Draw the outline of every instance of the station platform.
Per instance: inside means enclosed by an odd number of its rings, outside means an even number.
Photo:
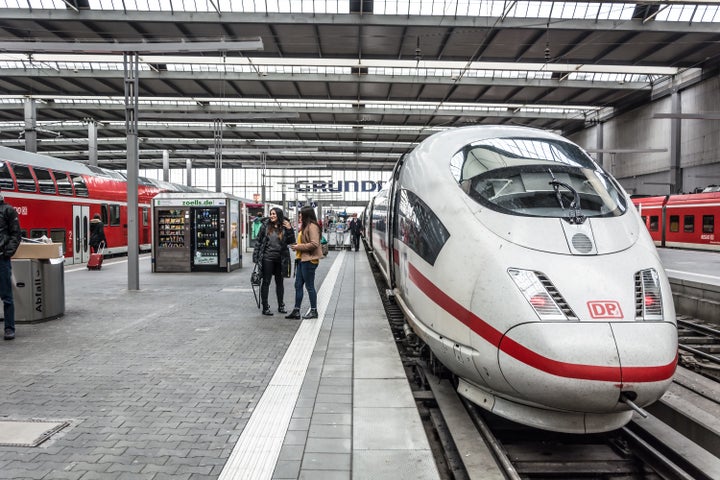
[[[17,339],[0,344],[0,479],[437,479],[439,475],[388,325],[365,252],[331,252],[319,265],[316,280],[320,318],[313,320],[285,320],[284,315],[262,316],[253,299],[249,266],[231,273],[151,273],[149,255],[140,258],[140,291],[127,291],[127,259],[107,259],[99,272],[76,265],[65,268],[66,310],[62,318],[42,323],[17,324]],[[286,279],[284,300],[289,310],[294,302],[293,279]],[[38,425],[57,425],[34,439]],[[273,284],[269,304],[277,311]],[[309,307],[305,293],[303,311]]]

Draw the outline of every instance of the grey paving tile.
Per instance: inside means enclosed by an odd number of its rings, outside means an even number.
[[[300,471],[301,463],[299,460],[281,460],[277,462],[275,469],[273,473],[272,478],[277,479],[297,479]]]
[[[349,480],[351,477],[351,473],[349,470],[343,471],[333,470],[335,471],[323,470],[302,470],[298,479],[301,480]]]
[[[351,453],[351,440],[342,438],[326,438],[308,437],[305,449],[306,452],[326,453]]]
[[[353,467],[352,476],[353,480],[438,480],[440,477],[434,462],[432,452],[428,450],[383,450],[374,450],[354,451],[353,456]]]
[[[351,462],[351,453],[333,453],[311,452],[306,452],[302,461],[302,470],[350,470]]]

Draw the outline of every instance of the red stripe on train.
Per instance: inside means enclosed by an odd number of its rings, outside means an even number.
[[[586,380],[615,382],[620,383],[664,381],[672,377],[675,371],[677,362],[677,353],[674,360],[667,365],[647,367],[621,367],[612,367],[569,363],[554,360],[539,354],[507,337],[503,341],[503,333],[499,331],[454,300],[434,284],[411,264],[409,264],[409,276],[412,281],[425,295],[442,308],[492,345],[517,360],[531,367],[549,374],[562,377]]]

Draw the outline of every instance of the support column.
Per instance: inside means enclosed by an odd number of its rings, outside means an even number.
[[[186,185],[188,186],[192,186],[192,160],[188,158],[186,161]]]
[[[131,52],[124,52],[124,81],[127,147],[127,221],[128,257],[128,290],[139,290],[139,245],[138,200],[139,154],[138,129],[139,61],[139,53]]]
[[[163,181],[168,182],[169,182],[169,151],[167,150],[163,150],[162,154],[163,168]]]
[[[604,125],[601,121],[596,124],[596,147],[598,151],[597,161],[600,166],[607,171],[610,172],[609,165],[605,165],[605,157],[602,151],[604,148]]]
[[[671,95],[671,111],[673,115],[671,119],[670,134],[670,148],[669,183],[670,189],[669,194],[680,193],[683,191],[683,174],[681,164],[681,120],[679,117],[682,112],[681,97],[680,93],[675,89]]]
[[[266,179],[267,171],[266,162],[267,162],[266,158],[267,152],[261,152],[261,201],[264,207],[263,210],[263,214],[266,218],[269,214],[269,207],[267,203],[266,196]]]
[[[223,125],[223,120],[219,119],[215,119],[213,124],[214,140],[214,149],[215,171],[215,191],[219,193],[222,189],[222,147]]]
[[[98,153],[97,130],[97,123],[92,119],[88,119],[88,161],[90,165],[98,166]]]
[[[25,128],[24,132],[25,146],[25,150],[29,152],[37,152],[37,124],[36,103],[34,99],[26,98],[24,102],[24,106]]]

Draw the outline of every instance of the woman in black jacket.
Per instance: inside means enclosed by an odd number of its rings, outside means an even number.
[[[103,244],[103,247],[107,246],[107,241],[104,232],[104,225],[99,214],[96,213],[93,218],[90,222],[90,236],[89,243],[92,249],[93,253],[97,253],[99,249],[101,244]]]
[[[286,313],[284,302],[284,292],[283,277],[288,276],[290,269],[290,254],[287,246],[295,242],[295,233],[289,221],[285,219],[282,209],[275,207],[269,211],[269,218],[263,224],[258,233],[256,247],[253,253],[253,263],[260,263],[262,274],[262,281],[260,291],[262,306],[262,315],[274,315],[270,309],[268,299],[270,282],[273,276],[275,279],[277,300],[279,313]]]

